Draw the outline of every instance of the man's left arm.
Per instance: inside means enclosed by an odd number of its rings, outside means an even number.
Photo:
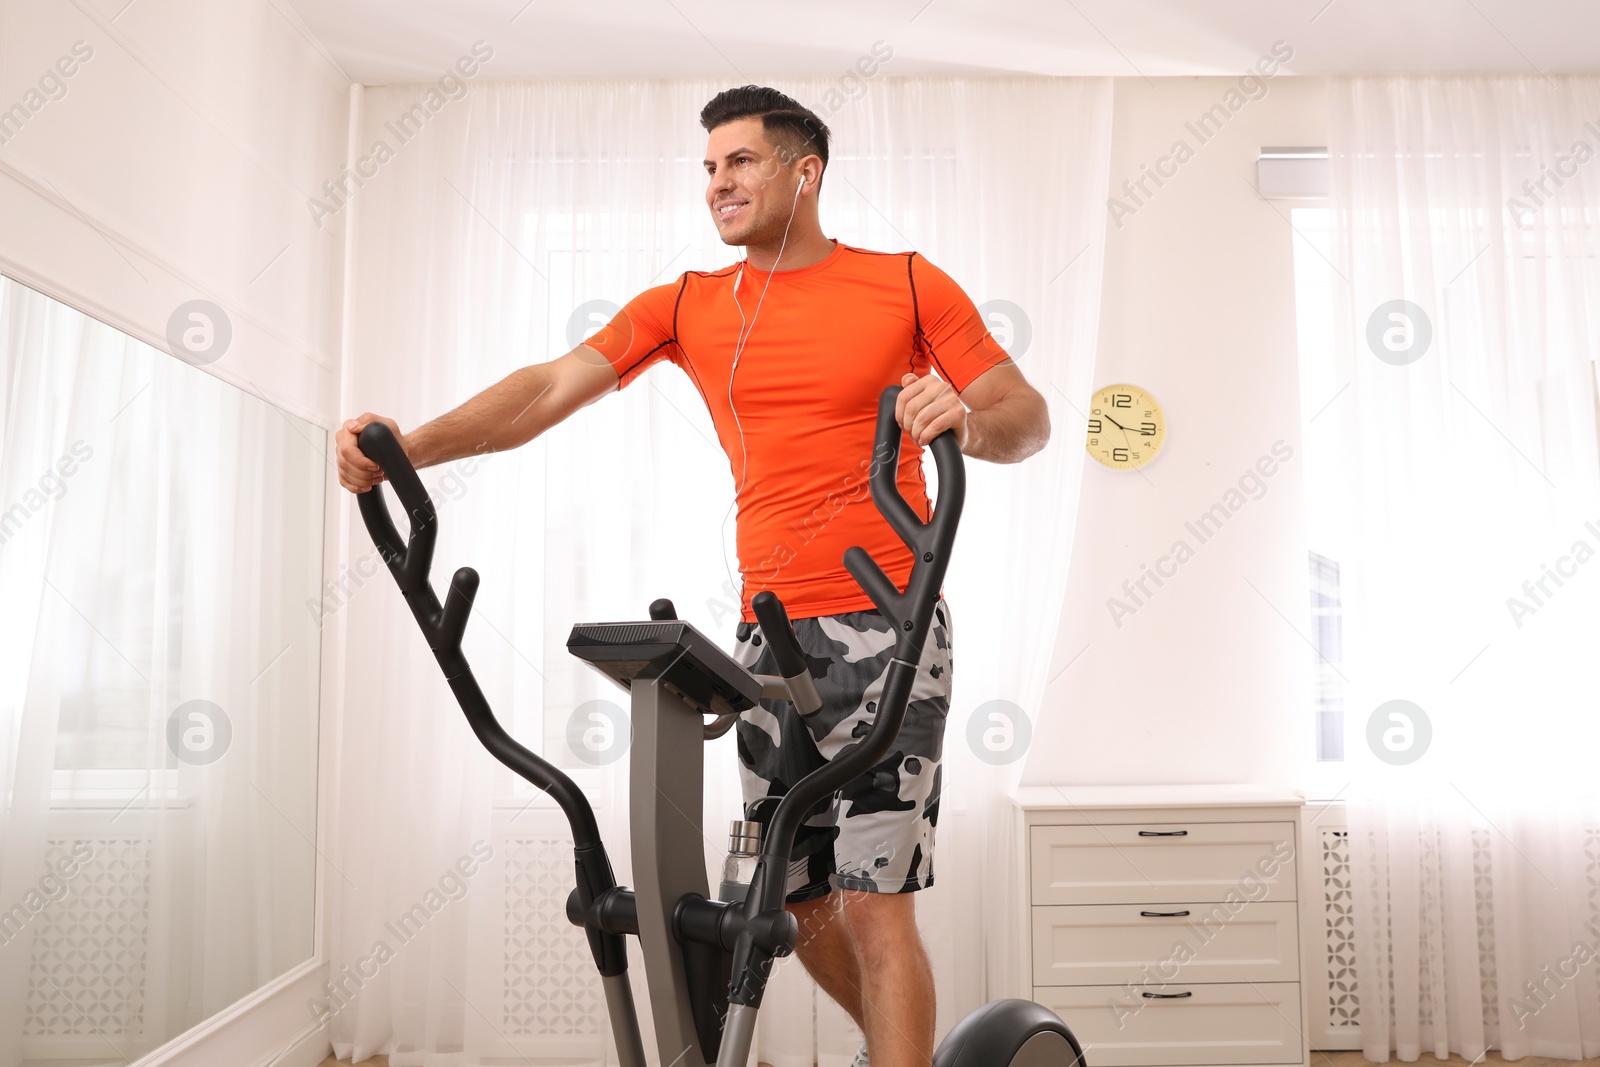
[[[1015,364],[1008,358],[980,374],[960,394],[947,382],[932,373],[921,377],[906,373],[896,408],[897,422],[923,447],[945,429],[953,429],[964,455],[997,463],[1016,463],[1041,450],[1050,438],[1050,423],[1047,405],[1042,395],[1029,384]]]

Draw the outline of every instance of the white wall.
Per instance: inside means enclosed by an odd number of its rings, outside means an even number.
[[[1161,455],[1137,474],[1087,463],[1052,676],[1021,779],[1026,784],[1196,782],[1291,783],[1311,744],[1309,615],[1303,518],[1291,231],[1287,204],[1262,201],[1254,190],[1256,156],[1263,145],[1325,145],[1324,81],[1280,75],[1235,98],[1243,104],[1205,141],[1187,126],[1238,86],[1238,78],[1118,79],[1113,121],[1112,191],[1130,211],[1109,222],[1096,387],[1124,381],[1152,390],[1168,418],[1168,436]],[[1279,442],[1293,454],[1205,541],[1185,526],[1218,502]],[[1177,140],[1187,141],[1193,157],[1162,165],[1173,176],[1133,198],[1119,188],[1173,153]],[[1138,604],[1122,590],[1183,540],[1194,553],[1186,562],[1169,561],[1160,587],[1147,578]],[[1115,621],[1107,603],[1114,596],[1135,610]]]
[[[341,173],[346,156],[350,83],[287,5],[271,0],[211,4],[198,0],[0,0],[0,271],[163,349],[172,312],[190,299],[210,299],[232,322],[232,344],[207,370],[325,428],[337,422],[344,272],[343,215],[315,224],[306,202]],[[229,1010],[189,1032],[151,1062],[176,1065],[230,1063],[286,1067],[319,1062],[328,1045],[304,1006],[327,972],[316,958],[278,979],[240,1009]],[[335,664],[325,645],[325,676]],[[333,730],[325,715],[323,747]]]
[[[337,421],[339,317],[342,295],[342,217],[315,225],[305,203],[327,180],[339,177],[345,157],[349,83],[286,5],[260,0],[221,5],[188,0],[77,0],[59,3],[0,0],[0,270],[164,349],[169,316],[188,299],[210,299],[224,310],[234,326],[231,347],[208,370],[322,425]]]

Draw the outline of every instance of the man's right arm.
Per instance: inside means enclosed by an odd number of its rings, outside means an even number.
[[[523,367],[444,415],[403,436],[394,421],[368,413],[346,421],[337,434],[336,453],[340,484],[358,495],[384,479],[380,468],[356,446],[356,436],[369,422],[384,422],[396,434],[413,465],[418,469],[474,455],[508,450],[523,445],[585,406],[618,387],[619,375],[609,360],[588,345],[580,345],[565,355],[546,363]]]

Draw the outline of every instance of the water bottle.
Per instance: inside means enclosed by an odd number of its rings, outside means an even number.
[[[720,900],[727,902],[741,902],[745,900],[755,870],[760,848],[762,824],[750,821],[735,820],[731,822],[729,852],[724,864],[718,895]]]

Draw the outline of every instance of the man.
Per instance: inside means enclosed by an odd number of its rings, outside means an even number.
[[[588,341],[550,363],[522,368],[455,410],[400,438],[415,467],[517,447],[665,359],[689,373],[709,408],[737,484],[737,543],[744,586],[736,658],[759,673],[776,673],[749,606],[752,595],[769,588],[783,600],[817,677],[824,708],[806,720],[778,701],[746,713],[737,730],[748,817],[764,820],[790,785],[870,727],[894,635],[841,564],[843,549],[859,543],[903,589],[912,556],[871,503],[868,487],[878,397],[886,385],[902,384],[896,417],[916,447],[903,446],[898,482],[909,503],[928,515],[920,447],[950,429],[967,457],[1017,462],[1042,448],[1050,435],[1046,404],[989,334],[971,301],[949,277],[915,253],[887,254],[852,248],[823,236],[816,205],[829,154],[829,130],[815,115],[775,89],[747,86],[718,94],[700,114],[708,136],[706,202],[723,243],[745,247],[745,260],[718,272],[691,272],[639,295]],[[951,687],[949,609],[940,601],[896,751],[884,763],[842,791],[838,804],[807,819],[791,861],[788,904],[801,929],[797,954],[810,974],[857,1022],[868,1039],[855,1062],[880,1067],[923,1067],[930,1063],[935,1029],[932,972],[915,923],[912,893],[931,884],[942,736]],[[359,494],[381,479],[381,472],[358,451],[354,437],[375,415],[349,420],[337,435],[341,484]]]

